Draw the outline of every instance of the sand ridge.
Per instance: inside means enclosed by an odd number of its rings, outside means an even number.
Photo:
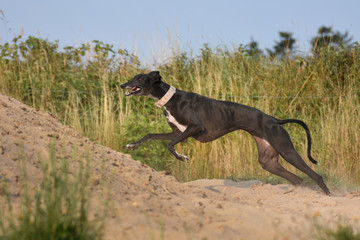
[[[73,148],[77,148],[77,158],[90,156],[92,170],[89,184],[93,184],[92,196],[95,203],[103,200],[104,196],[97,186],[102,179],[101,165],[105,162],[105,183],[110,193],[109,213],[105,225],[105,239],[251,239],[314,239],[314,222],[330,227],[335,226],[340,222],[349,224],[359,231],[360,227],[360,191],[335,190],[331,196],[326,196],[316,185],[309,187],[295,187],[289,184],[269,185],[256,180],[239,182],[228,180],[205,179],[184,183],[180,183],[173,177],[163,172],[157,172],[148,166],[132,159],[129,155],[118,152],[93,142],[72,129],[63,125],[50,114],[38,111],[10,97],[0,94],[0,177],[9,184],[11,199],[16,205],[21,194],[19,180],[19,150],[25,159],[30,183],[35,187],[41,180],[41,173],[39,165],[39,158],[47,159],[50,142],[56,141],[57,145],[56,151],[70,161],[70,168],[76,168],[77,164],[73,157]],[[6,205],[5,196],[0,194],[0,209],[4,209]]]

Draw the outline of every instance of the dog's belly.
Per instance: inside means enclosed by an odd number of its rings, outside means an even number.
[[[207,129],[204,130],[206,131],[203,131],[196,135],[192,136],[192,137],[198,141],[203,142],[203,143],[212,141],[217,139],[225,135],[230,132],[237,130],[239,129],[233,129],[215,130],[210,131]]]
[[[185,125],[180,124],[170,113],[166,108],[164,108],[166,112],[166,117],[168,122],[172,123],[174,125],[182,132],[184,132],[187,128],[187,126]]]

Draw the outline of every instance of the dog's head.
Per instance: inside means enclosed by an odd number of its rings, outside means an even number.
[[[152,93],[154,85],[160,82],[161,82],[161,77],[158,71],[154,71],[147,74],[141,74],[137,75],[131,80],[121,85],[121,86],[122,87],[120,88],[130,90],[126,92],[126,96],[136,95],[141,96],[148,96]]]

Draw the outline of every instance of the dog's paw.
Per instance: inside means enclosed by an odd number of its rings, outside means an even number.
[[[189,157],[188,157],[185,155],[179,154],[178,157],[179,160],[187,163],[189,162]]]
[[[132,150],[133,150],[137,149],[140,145],[141,144],[131,143],[129,145],[128,143],[125,147],[125,149]]]

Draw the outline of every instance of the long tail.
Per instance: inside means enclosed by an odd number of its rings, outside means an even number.
[[[315,164],[319,164],[318,163],[313,157],[312,159],[311,152],[311,136],[310,131],[308,127],[303,121],[295,119],[284,119],[282,120],[278,120],[279,125],[280,124],[291,123],[295,123],[299,124],[305,129],[307,138],[308,145],[307,154],[308,152],[308,157],[311,162]]]

